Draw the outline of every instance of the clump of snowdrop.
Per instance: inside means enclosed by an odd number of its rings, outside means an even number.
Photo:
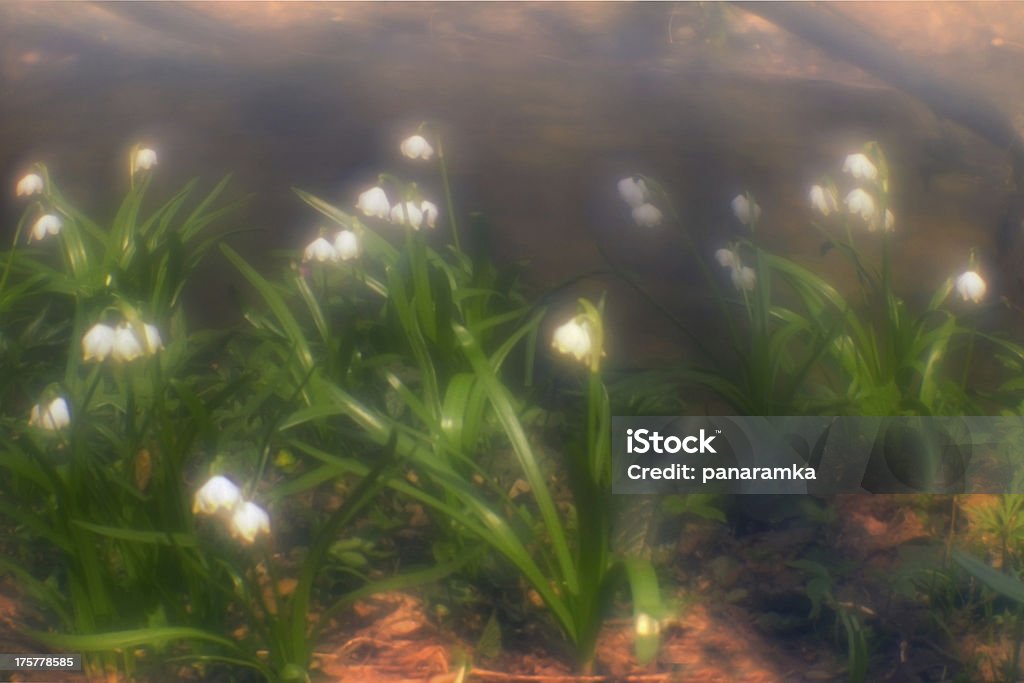
[[[336,249],[329,241],[322,237],[318,237],[305,248],[303,257],[303,261],[314,261],[322,263],[339,261],[339,257]]]
[[[809,200],[813,209],[826,216],[838,210],[838,200],[833,190],[827,189],[820,185],[815,185],[811,187],[809,194]]]
[[[761,214],[761,209],[751,196],[745,195],[737,195],[731,202],[731,207],[734,214],[741,223],[751,228],[758,220]]]
[[[64,225],[58,216],[51,214],[45,214],[35,221],[30,231],[28,241],[38,240],[42,240],[49,235],[58,235]]]
[[[842,170],[858,180],[878,181],[878,169],[870,159],[863,153],[849,154],[845,159]]]
[[[157,154],[152,148],[140,148],[136,150],[133,159],[133,166],[134,172],[149,170],[158,163]]]
[[[388,219],[391,208],[385,192],[381,187],[373,187],[360,194],[357,200],[356,207],[368,217],[374,217],[384,219]]]
[[[983,299],[987,291],[987,284],[978,272],[970,270],[961,274],[956,280],[955,287],[957,292],[965,302],[970,301],[974,303],[980,303]]]
[[[337,258],[343,261],[352,260],[358,257],[360,253],[360,247],[358,237],[354,232],[348,230],[344,230],[337,233],[333,246]]]
[[[416,134],[405,139],[400,146],[401,153],[407,158],[415,160],[428,160],[433,157],[434,152],[433,148],[423,136]]]
[[[250,546],[259,535],[270,535],[270,521],[268,513],[255,503],[244,499],[240,489],[232,481],[221,475],[215,475],[210,478],[195,492],[192,509],[193,513],[217,517],[227,525],[227,529],[231,536]]]
[[[83,335],[81,342],[84,362],[102,362],[109,357],[115,361],[123,363],[131,362],[141,357],[154,355],[164,347],[158,328],[151,324],[142,324],[138,330],[134,325],[122,324],[115,328],[99,322]]]
[[[29,173],[22,177],[16,184],[16,196],[29,196],[42,193],[44,188],[44,182],[41,176],[34,173]]]
[[[29,425],[48,431],[57,431],[70,425],[70,415],[66,399],[59,397],[54,399],[45,405],[41,404],[35,406],[31,409],[29,421]]]
[[[715,258],[721,267],[730,269],[730,276],[733,286],[740,291],[752,291],[756,286],[757,275],[754,269],[743,265],[740,257],[737,251],[733,249],[721,248],[715,252]]]

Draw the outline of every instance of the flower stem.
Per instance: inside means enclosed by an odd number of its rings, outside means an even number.
[[[454,246],[457,252],[461,254],[462,252],[450,182],[441,138],[438,134],[437,141],[437,147],[439,164],[445,195],[449,222]]]

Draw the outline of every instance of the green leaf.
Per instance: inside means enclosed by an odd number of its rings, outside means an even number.
[[[499,656],[502,651],[502,641],[501,628],[497,618],[496,610],[492,612],[483,629],[474,649],[475,654],[480,657],[486,659],[493,659]]]
[[[1024,582],[1008,575],[1001,573],[975,557],[955,549],[952,553],[952,559],[966,571],[992,590],[997,592],[1015,601],[1020,604],[1024,605]]]

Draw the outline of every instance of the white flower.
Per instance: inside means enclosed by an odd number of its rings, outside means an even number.
[[[149,148],[142,148],[136,151],[134,162],[135,171],[142,170],[148,170],[157,164],[157,155],[155,151]]]
[[[420,207],[419,207],[424,217],[428,228],[435,228],[438,215],[438,209],[436,205],[429,201],[425,200],[421,202]]]
[[[824,215],[827,216],[838,209],[837,200],[835,194],[819,185],[815,185],[810,188],[809,198],[812,208]]]
[[[344,230],[337,233],[333,247],[338,259],[345,261],[357,258],[360,252],[359,242],[356,234],[351,231]]]
[[[653,227],[659,225],[662,220],[662,212],[656,207],[648,202],[632,208],[632,217],[637,225],[643,227]]]
[[[423,221],[423,214],[417,206],[411,202],[405,202],[404,204],[400,203],[391,208],[390,215],[391,222],[410,226],[414,229],[418,231]]]
[[[635,632],[638,637],[645,637],[657,635],[660,631],[660,624],[658,620],[645,613],[641,612],[636,615],[635,620]]]
[[[91,360],[102,363],[111,353],[114,346],[116,334],[115,330],[106,324],[96,324],[83,335],[81,343],[83,352],[83,360],[87,362]]]
[[[858,215],[870,225],[876,215],[876,207],[873,197],[862,189],[858,188],[851,191],[846,197],[844,201],[847,209],[851,214]]]
[[[303,261],[316,261],[321,263],[328,262],[336,262],[339,258],[335,248],[332,244],[322,237],[319,237],[306,247],[304,252]]]
[[[359,195],[356,207],[367,216],[376,217],[384,219],[388,218],[390,205],[383,189],[379,187],[374,187],[365,191]]]
[[[735,253],[729,249],[724,248],[716,250],[715,254],[715,260],[723,267],[735,268],[737,265],[737,261]]]
[[[57,235],[61,230],[63,226],[62,221],[56,215],[50,214],[45,214],[36,221],[31,229],[29,237],[29,241],[36,240],[42,240],[48,235]]]
[[[230,532],[232,536],[249,544],[253,543],[258,535],[262,533],[269,535],[270,531],[270,523],[268,514],[256,504],[251,502],[245,502],[236,508],[230,520]]]
[[[144,341],[145,350],[148,355],[155,355],[157,351],[163,349],[163,342],[159,330],[153,325],[147,323],[143,325]]]
[[[593,351],[593,344],[587,323],[576,318],[573,318],[556,329],[553,335],[552,347],[559,352],[571,356],[584,363]]]
[[[220,511],[231,512],[242,502],[241,492],[237,486],[224,476],[218,475],[212,477],[195,493],[192,510],[194,514],[200,514],[213,515]]]
[[[113,360],[128,363],[142,356],[144,352],[137,336],[132,328],[122,323],[115,331],[112,353],[111,353]]]
[[[756,285],[756,272],[750,267],[744,266],[740,268],[733,268],[731,272],[731,279],[734,286],[737,290],[752,291]]]
[[[618,191],[622,199],[631,207],[636,208],[646,203],[649,197],[649,192],[643,179],[638,177],[628,177],[620,180],[617,185]]]
[[[964,301],[972,301],[979,304],[987,292],[987,285],[984,279],[975,271],[967,271],[960,275],[956,281],[956,289]]]
[[[867,156],[861,153],[847,155],[843,165],[843,172],[848,173],[858,180],[864,179],[872,181],[877,180],[878,172],[874,164],[869,160]]]
[[[887,232],[894,232],[895,222],[894,216],[890,210],[886,209],[884,231]],[[869,225],[868,227],[871,232],[878,230],[879,224],[878,216],[876,215]]]
[[[16,196],[27,196],[42,193],[44,186],[43,180],[38,174],[31,173],[22,177],[16,184]]]
[[[69,425],[70,421],[69,409],[64,398],[58,397],[45,406],[41,404],[33,407],[30,414],[29,425],[50,431],[56,431]]]
[[[755,201],[749,200],[746,195],[737,195],[731,202],[731,207],[738,220],[745,225],[749,226],[759,219],[761,213],[761,209]]]
[[[428,160],[433,156],[434,152],[432,147],[425,138],[420,135],[414,135],[402,141],[400,148],[403,155],[411,159],[419,159]]]

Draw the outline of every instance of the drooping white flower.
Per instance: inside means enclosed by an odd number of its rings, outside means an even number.
[[[16,196],[30,196],[34,194],[42,193],[44,186],[44,180],[37,174],[31,173],[22,177],[16,184]]]
[[[634,209],[646,203],[649,197],[649,192],[643,179],[639,177],[627,177],[620,180],[617,185],[618,191],[621,197],[628,205]]]
[[[641,612],[636,615],[634,622],[635,632],[638,637],[645,637],[657,635],[660,631],[660,622],[646,613]]]
[[[641,227],[654,227],[660,224],[663,218],[662,213],[658,208],[648,202],[632,208],[632,216],[636,224]]]
[[[956,281],[956,290],[964,301],[971,301],[975,303],[980,303],[984,297],[987,291],[987,284],[983,278],[975,271],[966,271],[959,276]]]
[[[31,229],[28,240],[42,240],[48,235],[58,235],[63,226],[62,222],[58,216],[51,214],[45,214],[36,221]]]
[[[439,214],[437,206],[433,203],[427,200],[423,200],[420,204],[420,209],[423,215],[427,227],[432,229],[436,227],[436,222]]]
[[[40,404],[33,407],[30,414],[29,425],[49,431],[56,431],[70,425],[70,416],[68,407],[64,398],[58,397],[45,406]]]
[[[875,217],[877,212],[874,199],[869,193],[862,189],[858,188],[851,191],[846,197],[844,202],[849,213],[860,216],[870,226]]]
[[[387,219],[390,211],[390,205],[383,189],[379,187],[374,187],[360,194],[357,201],[356,207],[366,215],[372,217]]]
[[[221,511],[232,512],[242,501],[241,491],[236,485],[224,476],[217,475],[212,477],[195,493],[192,510],[194,514],[214,515]]]
[[[577,318],[573,318],[557,328],[554,332],[552,340],[552,347],[558,352],[572,356],[581,362],[586,362],[593,350],[593,342],[591,338],[589,327],[585,320],[581,321]]]
[[[231,519],[229,530],[232,536],[248,544],[252,544],[258,535],[263,534],[270,535],[270,522],[268,514],[256,504],[251,502],[245,502],[236,507]]]
[[[157,154],[152,148],[141,148],[136,151],[134,161],[134,167],[136,172],[142,170],[148,170],[157,164]]]
[[[91,328],[83,335],[81,343],[83,352],[83,361],[91,361],[102,362],[110,355],[114,347],[116,334],[115,330],[106,324],[98,323]]]
[[[423,213],[413,202],[406,202],[397,204],[391,208],[390,215],[391,222],[397,224],[408,225],[415,230],[419,230],[423,221]]]
[[[337,233],[333,247],[338,259],[345,261],[357,258],[360,253],[360,248],[358,238],[353,231],[344,230]]]
[[[875,165],[862,153],[855,153],[847,156],[844,162],[842,170],[858,180],[868,180],[873,181],[877,180],[878,175],[878,171]]]
[[[731,272],[731,279],[734,286],[737,290],[748,291],[752,291],[756,285],[756,271],[749,267],[744,266],[739,268],[733,268]]]
[[[339,257],[334,246],[322,237],[318,237],[306,247],[304,252],[303,261],[316,261],[321,263],[328,262],[336,262]]]
[[[141,357],[144,353],[142,346],[134,330],[126,324],[122,324],[116,328],[111,356],[116,361],[127,363]]]
[[[427,140],[422,136],[417,134],[405,139],[400,145],[401,153],[408,158],[428,160],[433,156],[434,150]]]
[[[143,344],[146,354],[151,355],[155,355],[160,350],[164,348],[161,336],[158,328],[151,324],[147,323],[143,325]]]
[[[884,232],[893,232],[895,227],[895,219],[893,213],[888,209],[886,209],[885,214]],[[876,214],[868,226],[870,232],[878,231],[880,222],[879,218]]]
[[[731,207],[738,220],[745,225],[749,226],[758,220],[761,214],[761,210],[758,204],[754,201],[743,194],[735,196],[731,202]]]
[[[715,258],[721,267],[726,267],[735,268],[737,264],[736,254],[732,250],[725,248],[720,248],[715,253]]]
[[[838,209],[838,204],[836,196],[831,190],[827,190],[823,187],[819,185],[815,185],[810,188],[809,198],[812,208],[826,217]]]

